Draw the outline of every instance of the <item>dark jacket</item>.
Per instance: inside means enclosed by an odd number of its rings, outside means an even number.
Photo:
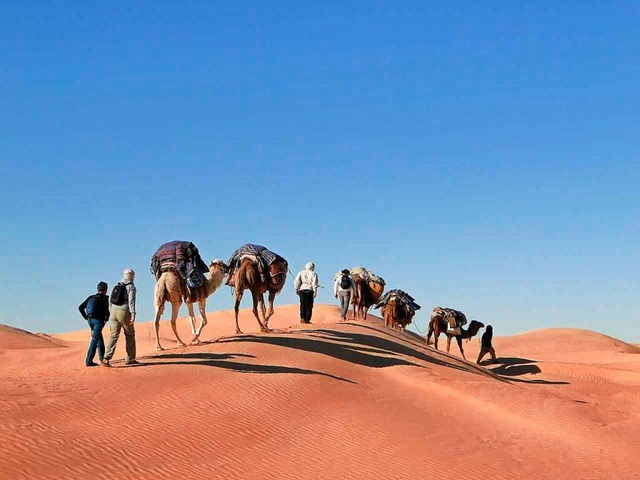
[[[491,348],[492,346],[493,329],[488,328],[482,336],[481,339],[481,346],[484,347]]]
[[[89,296],[83,303],[78,307],[81,314],[85,320],[90,319],[86,312],[86,308],[90,300],[94,297],[98,296],[98,304],[91,318],[98,319],[106,322],[109,317],[109,297],[105,294],[98,293]]]

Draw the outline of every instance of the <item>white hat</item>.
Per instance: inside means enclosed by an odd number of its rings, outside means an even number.
[[[124,278],[131,278],[135,276],[135,274],[134,270],[128,268],[124,270],[123,274]]]
[[[313,262],[309,262],[305,265],[305,269],[313,271],[315,268],[315,264]]]

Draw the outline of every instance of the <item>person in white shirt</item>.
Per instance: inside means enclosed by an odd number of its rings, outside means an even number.
[[[356,287],[355,283],[348,269],[343,269],[336,277],[334,283],[334,297],[340,300],[341,318],[346,321],[350,301],[352,297],[357,298]]]
[[[300,296],[300,322],[308,324],[311,323],[312,312],[314,300],[317,294],[318,282],[318,277],[315,271],[315,265],[313,262],[309,262],[305,265],[305,269],[299,272],[296,277],[294,283],[295,292]]]

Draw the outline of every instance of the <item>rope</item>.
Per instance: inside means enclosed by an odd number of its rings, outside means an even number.
[[[424,332],[420,330],[415,322],[414,321],[414,326],[416,330],[417,330],[419,334],[424,335],[426,334],[428,330],[428,325]]]

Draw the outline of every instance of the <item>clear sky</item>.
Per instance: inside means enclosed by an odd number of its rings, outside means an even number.
[[[316,301],[332,303],[331,278],[341,268],[363,265],[385,278],[389,288],[405,289],[423,306],[415,320],[422,331],[433,305],[459,308],[470,318],[493,324],[497,336],[553,326],[585,327],[635,342],[640,342],[638,247],[640,228],[640,8],[637,2],[470,2],[380,1],[314,2],[298,1],[173,2],[3,2],[0,6],[0,322],[35,331],[58,332],[86,328],[76,308],[101,279],[113,285],[127,266],[137,271],[139,321],[153,319],[151,256],[160,244],[175,239],[194,241],[205,259],[226,258],[241,244],[259,242],[287,258],[294,273],[313,259],[323,286]],[[232,308],[231,290],[224,288],[208,300],[208,311]],[[290,277],[276,304],[297,302]]]

